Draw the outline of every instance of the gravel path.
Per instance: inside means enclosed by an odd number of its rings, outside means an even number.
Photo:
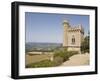
[[[89,65],[89,56],[91,56],[87,53],[85,54],[78,54],[71,57],[70,58],[69,60],[64,62],[61,66],[74,66],[85,65]]]

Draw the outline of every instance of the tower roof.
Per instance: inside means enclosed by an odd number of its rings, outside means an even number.
[[[63,22],[63,24],[68,24],[69,26],[69,21],[64,19]]]
[[[69,23],[69,21],[67,20],[63,20],[63,23]]]

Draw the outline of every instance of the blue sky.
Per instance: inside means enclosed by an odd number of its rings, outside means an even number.
[[[25,28],[26,36],[26,42],[42,42],[57,43],[62,43],[63,39],[63,27],[62,23],[64,19],[69,20],[71,26],[77,26],[78,24],[82,24],[83,27],[85,32],[85,36],[88,33],[89,29],[89,16],[87,15],[82,15],[66,14],[59,14],[43,13],[37,13],[29,12],[25,12],[25,26],[26,30]]]

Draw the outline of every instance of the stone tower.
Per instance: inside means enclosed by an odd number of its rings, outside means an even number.
[[[63,23],[63,47],[67,47],[68,45],[68,34],[69,22],[66,20],[64,20]]]
[[[82,41],[84,38],[84,30],[82,26],[83,25],[79,25],[72,27],[67,20],[64,20],[63,23],[63,47],[67,48],[69,51],[78,51],[80,54],[81,50],[81,45]]]

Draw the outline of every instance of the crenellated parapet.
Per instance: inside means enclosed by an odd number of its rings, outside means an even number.
[[[84,30],[82,26],[83,25],[79,25],[77,26],[68,28],[68,32],[82,32],[80,33],[84,34]]]

